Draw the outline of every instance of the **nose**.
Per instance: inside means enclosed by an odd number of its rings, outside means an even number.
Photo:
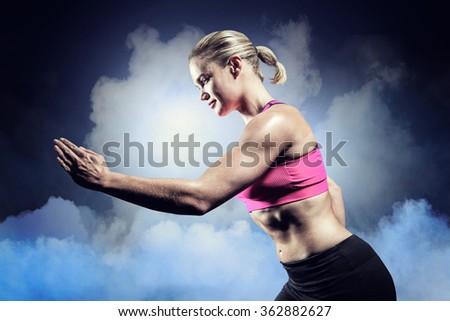
[[[202,101],[209,100],[210,96],[209,94],[203,91],[202,90],[200,97],[200,98]]]

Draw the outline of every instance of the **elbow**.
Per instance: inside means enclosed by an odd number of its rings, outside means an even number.
[[[198,181],[193,187],[195,188],[191,192],[189,196],[190,209],[192,214],[196,216],[202,216],[208,213],[216,207],[217,207],[211,194],[210,190]]]
[[[226,201],[222,194],[223,193],[218,192],[208,184],[206,184],[200,180],[198,180],[193,182],[191,186],[192,188],[187,196],[186,202],[189,206],[193,215],[202,216],[208,213],[216,208]]]
[[[327,177],[327,183],[329,187],[330,190],[337,193],[341,193],[341,189],[339,185],[329,177]]]
[[[209,212],[210,208],[206,205],[196,201],[194,202],[190,201],[192,202],[186,203],[181,203],[183,204],[178,203],[174,204],[174,206],[169,209],[166,208],[161,211],[175,214],[193,216],[202,216]],[[153,208],[149,207],[147,207],[151,209]]]
[[[334,186],[329,186],[330,193],[331,193],[337,198],[342,198],[342,189],[337,185],[332,185]]]
[[[201,198],[197,196],[195,197],[191,195],[190,197],[178,200],[177,204],[174,209],[173,213],[178,214],[182,214],[196,216],[202,216],[208,213],[213,208],[208,200]]]
[[[329,178],[328,183],[329,191],[331,195],[333,200],[338,201],[342,201],[342,190],[340,186],[330,179]]]
[[[202,216],[208,213],[214,208],[210,202],[206,200],[199,200],[196,203],[195,207],[194,205],[194,212],[193,214],[197,216]]]

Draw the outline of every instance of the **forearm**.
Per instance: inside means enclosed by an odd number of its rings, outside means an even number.
[[[208,207],[201,195],[199,183],[195,180],[177,179],[172,179],[146,178],[126,175],[118,173],[110,172],[103,182],[99,190],[105,193],[131,203],[158,211],[176,214],[191,215],[200,215],[204,214],[208,211]]]

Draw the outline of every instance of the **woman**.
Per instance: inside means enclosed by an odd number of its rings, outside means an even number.
[[[55,150],[58,155],[57,160],[78,184],[154,210],[185,215],[203,215],[235,196],[245,202],[252,218],[274,241],[279,259],[290,277],[275,300],[396,300],[396,295],[391,276],[380,259],[370,246],[345,228],[344,208],[339,188],[326,174],[320,151],[310,127],[298,110],[292,106],[275,100],[265,88],[259,64],[259,60],[277,69],[272,83],[281,84],[287,79],[285,69],[270,49],[263,46],[255,47],[244,34],[233,31],[213,32],[201,39],[189,56],[190,73],[195,84],[200,89],[200,98],[221,117],[235,111],[240,113],[246,124],[238,145],[227,153],[216,165],[210,168],[197,180],[175,179],[159,179],[135,177],[109,171],[102,156],[82,147],[77,146],[65,139],[55,139]]]

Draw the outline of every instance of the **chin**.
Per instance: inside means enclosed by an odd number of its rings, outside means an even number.
[[[231,110],[228,108],[223,108],[223,106],[219,107],[221,108],[215,108],[215,111],[218,116],[221,117],[228,116],[226,115],[230,114]]]
[[[215,110],[213,111],[217,114],[216,115],[221,117],[224,116],[224,110],[221,108],[217,107],[213,109]]]
[[[217,110],[216,113],[219,117],[223,117],[228,115],[230,112],[225,110]]]

